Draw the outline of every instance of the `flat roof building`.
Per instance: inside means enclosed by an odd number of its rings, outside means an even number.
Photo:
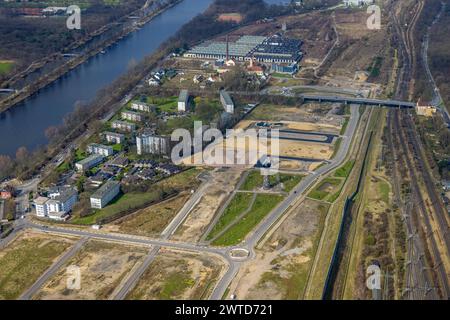
[[[101,144],[92,143],[87,146],[87,152],[91,154],[96,154],[101,155],[107,157],[113,155],[114,152],[112,147],[110,146],[103,145]]]
[[[303,43],[299,40],[288,38],[277,34],[270,37],[244,35],[234,42],[207,41],[193,48],[183,55],[187,57],[209,59],[234,59],[238,61],[247,61],[254,59],[260,62],[269,63],[292,63],[300,61],[302,57],[301,47]]]
[[[94,154],[76,163],[75,166],[77,170],[78,171],[83,172],[88,170],[96,166],[102,162],[103,162],[104,158],[102,155],[96,154]]]
[[[143,102],[132,102],[131,105],[131,109],[138,111],[149,112],[151,111],[152,108],[153,107]]]
[[[107,181],[104,185],[97,190],[90,198],[91,208],[97,209],[101,209],[103,208],[120,193],[120,183],[116,181]]]
[[[183,89],[180,92],[178,100],[178,111],[182,112],[186,112],[188,108],[188,104],[189,96],[188,90]]]
[[[171,145],[170,136],[159,136],[152,133],[142,133],[136,137],[137,153],[139,155],[147,154],[166,155],[170,153],[171,149]]]
[[[140,113],[132,111],[123,111],[121,114],[122,119],[123,119],[135,122],[141,122],[143,119],[142,115]]]
[[[136,125],[135,124],[124,121],[117,120],[112,122],[112,128],[128,132],[132,132],[136,129]]]
[[[234,113],[234,103],[231,97],[227,91],[221,90],[220,93],[220,100],[222,104],[222,105],[227,113]]]
[[[120,144],[124,143],[125,139],[125,135],[123,134],[111,132],[103,132],[102,135],[107,142],[110,143],[116,144]]]

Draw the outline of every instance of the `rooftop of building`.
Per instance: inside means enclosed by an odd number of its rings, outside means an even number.
[[[180,91],[179,97],[178,101],[181,102],[185,102],[187,100],[188,96],[188,90],[184,89]]]
[[[105,145],[96,143],[92,143],[88,145],[88,149],[90,147],[95,148],[99,148],[111,150],[114,149],[110,146]]]
[[[224,100],[225,100],[226,104],[233,104],[233,101],[231,97],[228,92],[227,92],[224,90],[223,89],[220,93]]]
[[[77,162],[78,164],[82,165],[90,163],[92,161],[99,160],[101,159],[102,161],[104,157],[101,155],[97,154],[93,154],[86,158]]]
[[[121,184],[117,181],[115,181],[109,180],[102,186],[93,194],[92,194],[91,198],[100,199],[101,199],[113,189],[117,187],[117,186]]]

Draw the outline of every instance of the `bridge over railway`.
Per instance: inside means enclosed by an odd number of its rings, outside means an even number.
[[[247,96],[257,95],[260,96],[273,96],[296,97],[301,98],[305,101],[332,102],[336,102],[350,104],[366,105],[391,107],[398,108],[416,108],[416,103],[412,102],[393,100],[387,100],[375,99],[352,97],[339,96],[325,95],[318,95],[296,94],[291,93],[289,94],[268,92],[264,90],[260,92],[253,92],[231,91],[229,92],[232,94]]]
[[[367,105],[392,107],[401,108],[413,108],[417,105],[415,103],[411,102],[392,100],[369,99],[367,98],[345,97],[338,96],[306,95],[298,95],[306,101],[331,102],[337,102],[349,104],[356,104]]]

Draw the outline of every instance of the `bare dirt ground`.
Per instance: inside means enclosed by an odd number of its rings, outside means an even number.
[[[51,236],[47,234],[27,230],[19,233],[16,236],[7,246],[0,251],[0,300],[12,300],[16,299],[38,279],[60,256],[74,244],[77,238],[58,236]]]
[[[107,299],[119,283],[134,266],[143,259],[149,248],[145,247],[138,247],[95,241],[89,241],[82,250],[75,255],[67,264],[59,270],[56,274],[36,295],[33,299],[44,300],[66,300]],[[79,266],[81,274],[81,286],[80,290],[73,290],[67,289],[67,279],[66,268],[72,265]]]
[[[284,140],[280,140],[280,156],[300,157],[304,157],[308,158],[325,160],[330,159],[334,151],[334,147],[332,145],[328,145],[312,143],[305,142]]]
[[[307,280],[309,270],[319,233],[328,208],[325,204],[307,199],[291,211],[288,216],[257,252],[256,259],[250,261],[244,265],[230,286],[230,294],[235,294],[240,299],[301,299]]]
[[[163,249],[146,271],[134,289],[128,294],[127,299],[134,300],[175,299],[181,300],[204,299],[208,298],[216,282],[225,270],[223,263],[219,258],[207,255],[203,255]]]
[[[188,217],[181,227],[177,231],[173,237],[174,240],[177,240],[191,242],[195,242],[199,240],[216,213],[220,206],[228,197],[234,189],[240,178],[243,172],[243,169],[237,168],[230,168],[226,169],[216,170],[211,173],[212,177],[212,181],[210,185],[206,190],[204,195],[190,213]]]

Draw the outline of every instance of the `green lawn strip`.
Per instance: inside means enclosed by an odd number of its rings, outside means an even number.
[[[340,177],[347,178],[351,171],[354,165],[355,161],[353,160],[349,160],[342,166],[336,170],[334,176],[336,177]]]
[[[256,189],[262,187],[263,183],[263,176],[262,176],[260,171],[258,170],[252,170],[247,177],[243,184],[241,185],[240,190],[251,191]]]
[[[279,174],[280,178],[280,182],[283,183],[284,187],[284,191],[289,192],[296,186],[297,186],[299,182],[303,179],[304,176],[300,175],[283,174]]]
[[[389,199],[390,185],[386,182],[382,180],[379,180],[378,183],[379,191],[381,198],[381,200],[385,202],[387,204],[389,204]]]
[[[345,119],[345,120],[342,126],[340,131],[340,135],[341,135],[345,134],[347,126],[348,126],[349,121],[350,117],[346,116]]]
[[[213,245],[224,246],[234,245],[240,243],[246,236],[266,215],[272,211],[275,207],[284,197],[280,195],[266,194],[258,194],[252,208],[247,215],[246,215],[238,222],[231,227],[222,235],[214,241],[213,240]]]
[[[160,190],[165,188],[166,189],[172,188],[177,191],[180,191],[194,185],[197,181],[195,177],[201,172],[195,169],[190,169],[166,179],[160,181],[155,184],[155,188],[151,191],[140,193],[131,193],[123,194],[119,196],[104,208],[95,212],[94,214],[83,217],[78,217],[70,221],[70,222],[74,224],[88,225],[95,224],[100,219],[115,215],[128,210],[134,209],[138,210],[147,204],[155,203],[162,199]]]
[[[234,197],[229,204],[222,215],[206,238],[206,240],[211,240],[229,225],[234,222],[236,218],[249,208],[253,195],[252,193],[236,193]]]
[[[0,74],[5,74],[9,73],[12,69],[14,65],[14,62],[6,61],[0,61]]]
[[[195,282],[190,276],[190,274],[182,273],[172,273],[167,277],[159,294],[159,298],[165,300],[173,299],[180,295],[187,289],[193,286]]]
[[[330,192],[325,190],[321,190],[322,187],[326,184],[330,184],[334,187],[338,186],[344,182],[344,180],[336,178],[326,178],[315,188],[309,193],[308,197],[318,200],[325,200],[329,196]],[[341,187],[338,192],[335,193],[326,201],[333,202],[339,195],[341,191],[342,187]]]
[[[335,141],[333,153],[331,157],[332,160],[336,155],[339,150],[340,146],[342,142],[342,138],[340,136],[338,139],[337,137],[336,143]]]

